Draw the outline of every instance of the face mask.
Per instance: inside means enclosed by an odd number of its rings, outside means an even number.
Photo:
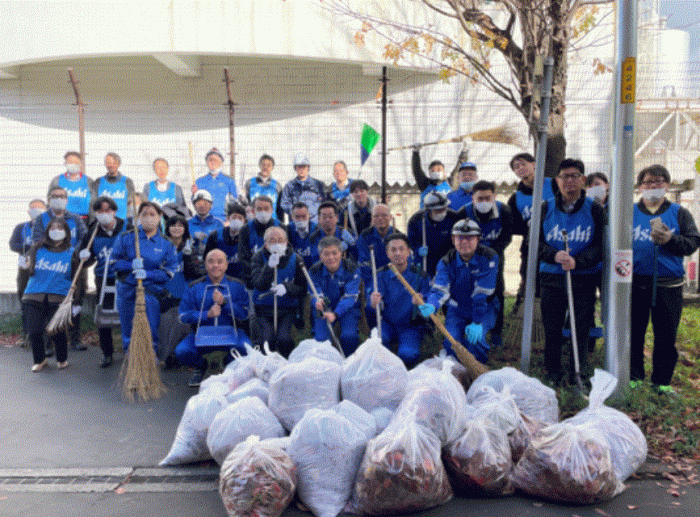
[[[642,198],[648,201],[655,202],[661,199],[665,196],[665,192],[666,192],[664,188],[658,188],[654,189],[648,189],[642,191]]]
[[[49,201],[49,207],[54,210],[65,210],[68,201],[67,198],[51,198]]]
[[[66,165],[66,171],[67,173],[72,175],[76,174],[80,172],[81,168],[79,164],[69,163],[67,164]]]
[[[110,213],[97,213],[95,217],[96,217],[97,221],[103,226],[109,226],[114,220],[114,214]]]
[[[460,183],[460,187],[465,190],[470,191],[473,187],[475,183],[475,181],[465,181],[467,182],[462,182]]]
[[[213,176],[217,176],[218,174],[222,172],[222,171],[219,167],[219,169],[209,171]]]
[[[255,213],[255,217],[258,222],[262,224],[267,224],[270,220],[272,216],[272,212],[262,211],[256,211]]]
[[[482,202],[476,202],[474,203],[474,207],[476,211],[483,214],[487,213],[492,210],[493,206],[493,202],[489,201],[484,201]]]
[[[230,230],[234,231],[234,232],[242,230],[241,229],[245,223],[239,219],[234,219],[230,220],[229,225]]]
[[[55,242],[59,242],[64,240],[66,236],[66,232],[62,229],[50,229],[48,233],[49,238],[53,241]]]
[[[160,219],[156,216],[157,217],[151,216],[143,216],[139,219],[141,220],[141,224],[144,229],[153,229],[157,227],[159,220]]]
[[[283,255],[286,251],[287,246],[288,245],[279,243],[280,244],[270,244],[269,249],[270,253],[273,254]]]
[[[308,231],[309,225],[309,221],[307,220],[298,220],[300,221],[295,221],[295,225],[298,231],[300,232],[304,232]]]
[[[591,186],[587,191],[587,197],[594,199],[601,200],[605,198],[606,190],[605,185],[598,185],[596,186]]]
[[[446,215],[447,215],[447,211],[446,210],[442,212],[431,211],[429,212],[430,216],[430,217],[433,221],[440,222],[445,219]]]
[[[28,211],[30,218],[33,220],[40,216],[44,211],[43,209],[39,208],[30,208]]]
[[[442,178],[443,175],[441,171],[429,171],[429,175],[430,179],[435,180],[443,179]]]

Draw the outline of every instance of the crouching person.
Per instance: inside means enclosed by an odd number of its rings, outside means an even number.
[[[420,303],[411,296],[388,266],[384,266],[377,270],[377,291],[371,283],[366,289],[368,305],[374,311],[379,304],[381,311],[381,336],[383,344],[399,356],[409,369],[419,360],[421,340],[428,326],[420,316],[417,307]],[[390,262],[414,289],[425,298],[429,291],[429,279],[418,265],[410,264],[411,250],[407,236],[395,231],[385,239],[385,249]]]
[[[286,232],[280,227],[270,227],[264,233],[264,247],[252,257],[252,272],[253,296],[256,316],[252,323],[251,336],[254,345],[260,347],[267,341],[271,348],[287,358],[294,346],[291,333],[293,324],[301,308],[301,302],[306,293],[306,281],[300,263],[301,259],[288,244]]]
[[[175,348],[175,354],[179,364],[197,369],[188,383],[192,387],[199,386],[208,367],[207,361],[202,354],[218,350],[230,352],[231,346],[208,346],[204,349],[198,349],[195,338],[199,326],[233,326],[236,330],[234,349],[243,350],[245,344],[249,343],[248,338],[231,316],[238,320],[245,320],[248,316],[248,296],[244,286],[241,282],[226,275],[228,261],[225,253],[218,249],[213,249],[205,257],[206,276],[190,284],[186,290],[180,303],[179,310],[180,322],[192,325],[193,331]],[[232,359],[228,352],[225,357],[226,363]]]
[[[426,318],[442,305],[447,304],[445,327],[453,337],[459,341],[482,363],[486,363],[489,347],[484,336],[494,327],[498,310],[498,301],[494,298],[499,266],[497,253],[491,249],[479,244],[481,230],[477,223],[468,218],[457,222],[452,229],[452,239],[455,249],[451,250],[438,262],[436,274],[427,302],[419,308],[422,315]],[[444,346],[448,352],[453,354],[449,341],[445,340]]]
[[[340,326],[340,333],[339,340],[345,356],[350,355],[359,345],[358,327],[360,315],[360,310],[358,296],[361,282],[359,272],[355,264],[351,260],[342,258],[342,243],[337,237],[333,236],[322,237],[318,244],[320,259],[309,271],[310,277],[321,299],[317,299],[312,296],[311,303],[314,308],[313,325],[314,338],[319,341],[331,340],[327,322],[333,325],[338,321]]]

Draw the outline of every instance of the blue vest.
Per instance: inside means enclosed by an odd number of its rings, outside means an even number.
[[[265,186],[259,183],[257,177],[255,177],[250,180],[249,187],[250,191],[249,194],[251,204],[255,198],[263,195],[268,197],[272,200],[273,208],[272,214],[276,221],[277,203],[278,194],[277,187],[277,180],[271,179],[269,184]]]
[[[68,293],[71,283],[71,260],[74,249],[71,247],[61,252],[57,252],[51,251],[44,247],[39,247],[36,253],[36,262],[34,268],[34,275],[29,278],[27,286],[24,292],[30,294],[49,293],[64,296]]]
[[[342,201],[350,195],[350,183],[349,181],[344,189],[340,189],[337,184],[337,182],[332,183],[331,188],[331,195],[334,200],[338,203]]]
[[[247,222],[248,230],[248,244],[252,254],[254,254],[261,249],[264,245],[264,235],[259,235],[255,229],[255,224],[254,226],[255,219]],[[273,219],[274,224],[271,226],[279,227],[280,225],[278,221]]]
[[[569,214],[557,209],[554,199],[550,199],[547,204],[547,210],[543,217],[543,233],[541,237],[546,243],[558,250],[565,250],[562,231],[566,229],[570,251],[570,255],[574,257],[591,244],[595,231],[591,208],[594,202],[589,198],[585,198],[582,207],[576,212]],[[546,273],[565,274],[560,264],[552,264],[540,262],[539,271]],[[601,269],[601,263],[588,269],[581,270],[577,269],[570,272],[575,275],[595,273]]]
[[[460,187],[446,195],[450,203],[449,207],[456,211],[472,202],[473,193],[471,191],[467,191],[463,188]]]
[[[678,234],[680,227],[678,221],[679,204],[671,203],[670,207],[662,213],[647,214],[641,211],[637,202],[634,206],[633,217],[633,274],[638,275],[652,276],[654,269],[654,250],[655,246],[651,238],[651,227],[650,220],[658,216],[662,221],[674,234]],[[683,257],[666,252],[665,246],[658,246],[658,266],[657,273],[658,277],[684,278],[685,273],[683,266]]]
[[[295,251],[301,255],[307,268],[311,267],[313,265],[312,246],[310,239],[311,235],[317,230],[317,224],[309,221],[309,231],[302,239],[297,230],[293,220],[289,225],[288,231],[289,239],[289,244],[293,247]]]
[[[58,185],[66,190],[68,196],[67,211],[80,215],[88,215],[90,208],[90,203],[91,195],[87,176],[82,175],[75,181],[69,180],[64,173],[58,179]]]
[[[527,223],[531,219],[532,203],[533,198],[532,194],[528,195],[517,189],[516,194],[516,206],[522,217],[523,221]],[[554,193],[552,189],[552,178],[544,178],[542,200],[547,200],[554,197]]]
[[[75,220],[66,216],[64,219],[68,225],[70,230],[71,238],[71,246],[75,247],[78,243],[77,232],[77,225]],[[53,217],[48,211],[41,213],[41,220],[45,231],[48,227],[49,223]]]
[[[23,252],[26,253],[32,245],[32,221],[24,223],[21,234]]]
[[[282,268],[278,267],[277,272],[277,283],[289,282],[293,282],[296,273],[297,253],[292,253],[287,261],[287,264]],[[270,295],[260,299],[260,295],[265,293],[266,291],[253,290],[254,302],[257,305],[272,307],[274,296]],[[282,307],[288,308],[297,306],[299,299],[286,295],[282,297],[278,297],[278,304]]]
[[[225,227],[221,227],[214,232],[216,236],[216,242],[215,247],[220,250],[224,252],[227,256],[228,261],[230,266],[237,258],[239,242],[237,238],[233,245],[228,244],[224,237],[224,232],[229,232],[229,228]]]
[[[479,224],[482,232],[480,243],[488,247],[492,247],[492,245],[499,237],[501,233],[503,225],[500,215],[503,209],[504,204],[500,201],[496,201],[496,206],[499,213],[499,217],[493,217],[482,223],[475,215],[474,205],[471,203],[466,206],[465,211],[465,215]]]
[[[213,201],[213,205],[210,213],[215,217],[225,219],[226,217],[227,196],[230,194],[234,201],[237,197],[237,192],[235,182],[232,178],[221,172],[215,177],[210,173],[197,179],[195,183],[199,189],[207,190],[211,194]]]
[[[128,194],[126,184],[126,177],[121,174],[119,181],[111,183],[102,177],[97,180],[97,189],[96,189],[98,197],[104,196],[112,198],[116,203],[118,208],[115,216],[126,220],[127,216]]]
[[[110,254],[113,246],[118,236],[118,232],[114,232],[111,237],[104,235],[96,235],[92,245],[91,250],[97,261],[95,266],[94,273],[100,283],[104,273],[104,269],[108,255]],[[108,270],[108,278],[113,278],[116,273],[112,270]]]
[[[169,182],[166,190],[162,192],[158,190],[157,184],[156,180],[149,183],[149,191],[148,200],[156,203],[160,206],[170,203],[176,203],[176,191],[174,182]]]
[[[436,185],[432,184],[425,188],[421,194],[420,201],[420,209],[424,209],[424,199],[427,194],[433,192],[442,192],[446,195],[451,192],[451,188],[448,182],[446,180],[441,183]]]

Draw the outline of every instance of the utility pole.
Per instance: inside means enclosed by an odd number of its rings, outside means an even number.
[[[229,76],[229,68],[225,66],[224,72],[226,87],[228,102],[227,100],[229,123],[229,136],[230,158],[230,177],[235,179],[235,128],[234,123],[235,107],[236,103],[234,103],[231,88],[231,84],[232,82]]]
[[[78,107],[79,140],[79,150],[81,158],[81,169],[83,174],[86,174],[85,153],[85,132],[84,109],[84,104],[77,86],[78,83],[74,76],[72,67],[67,69],[70,81],[72,85],[76,99],[76,104]]]

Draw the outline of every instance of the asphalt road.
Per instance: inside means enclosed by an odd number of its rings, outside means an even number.
[[[195,392],[186,386],[189,374],[183,371],[168,371],[163,374],[169,393],[160,400],[143,403],[128,403],[121,398],[117,383],[120,361],[107,370],[97,368],[101,353],[95,347],[83,352],[69,352],[70,367],[59,372],[52,360],[48,369],[37,374],[30,372],[31,352],[17,347],[0,348],[0,386],[4,399],[0,412],[0,516],[26,517],[96,516],[227,516],[216,489],[217,466],[211,463],[175,469],[154,468],[167,453],[186,401]],[[522,496],[494,499],[455,499],[446,505],[420,514],[427,517],[508,516],[575,516],[700,517],[700,486],[674,486],[663,477],[664,465],[648,461],[637,479],[628,480],[626,491],[611,501],[594,506],[569,506],[540,501]],[[310,515],[291,507],[285,512],[284,517]]]

